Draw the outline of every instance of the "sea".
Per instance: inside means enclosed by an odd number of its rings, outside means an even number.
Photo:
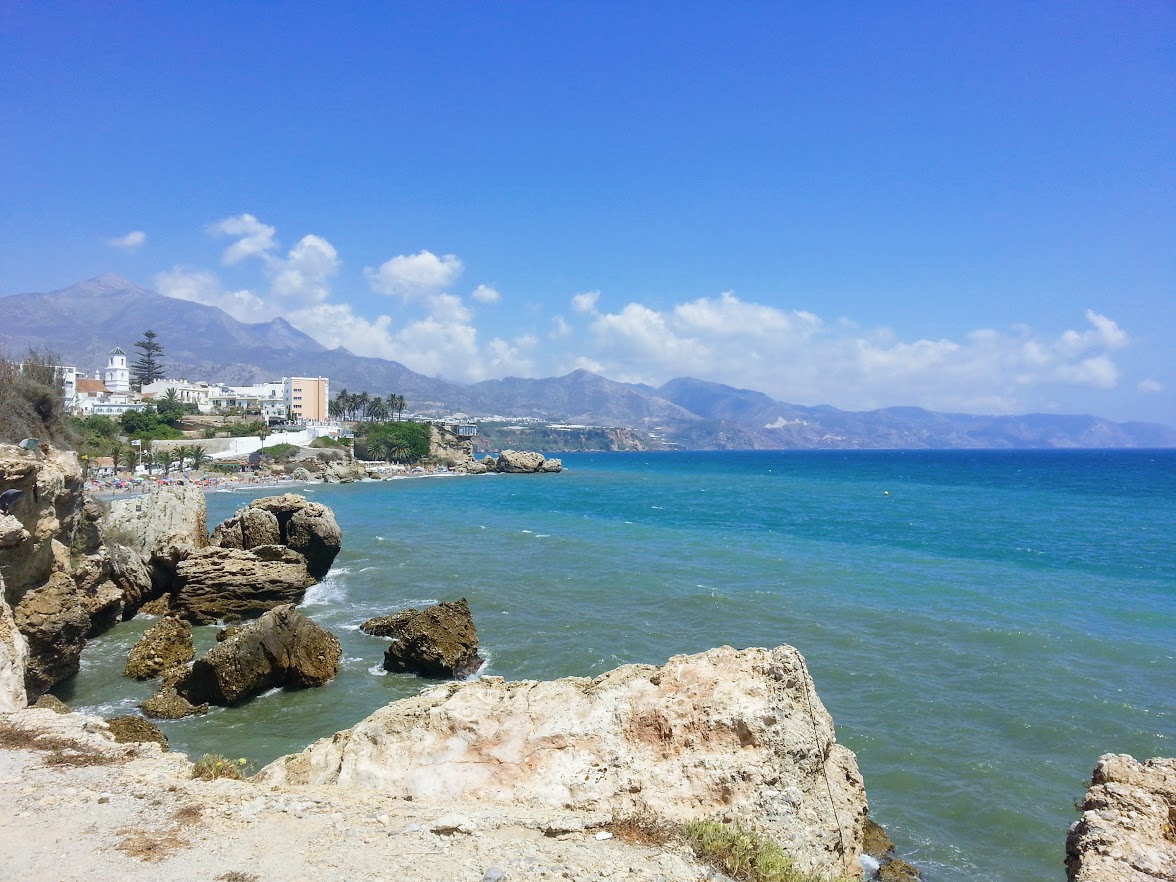
[[[873,815],[926,880],[1063,880],[1065,835],[1100,754],[1127,753],[1139,758],[1176,755],[1176,451],[968,451],[604,452],[565,455],[562,474],[445,477],[305,487],[306,495],[333,508],[345,542],[331,574],[307,594],[302,611],[341,638],[345,655],[340,677],[321,689],[269,692],[242,706],[162,725],[174,749],[244,758],[257,767],[357,722],[381,705],[419,692],[424,681],[381,670],[384,641],[357,629],[368,617],[463,597],[469,599],[490,674],[516,679],[598,674],[629,662],[651,663],[725,644],[740,647],[792,644],[803,652],[841,742],[856,752]],[[134,710],[155,688],[120,676],[127,651],[153,621],[135,618],[89,643],[80,674],[58,692],[72,706],[109,716]],[[209,525],[226,517],[259,491],[209,494]],[[215,627],[196,628],[200,651],[215,643]]]

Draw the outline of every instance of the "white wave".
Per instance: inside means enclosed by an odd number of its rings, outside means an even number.
[[[300,606],[304,607],[315,606],[336,605],[341,604],[346,600],[347,592],[345,585],[340,581],[335,580],[333,573],[321,582],[314,585],[308,589]]]
[[[523,529],[521,532],[524,534],[533,534],[534,531],[526,529]]]
[[[368,669],[368,673],[377,676],[387,676],[390,672],[383,668],[381,664],[377,664],[372,666]]]

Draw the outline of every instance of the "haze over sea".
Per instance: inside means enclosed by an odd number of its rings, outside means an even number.
[[[357,631],[364,618],[410,606],[467,596],[492,673],[512,679],[597,674],[627,662],[655,662],[712,647],[793,644],[803,652],[842,741],[857,752],[873,813],[928,880],[1062,880],[1065,833],[1099,754],[1122,751],[1141,759],[1176,752],[1176,451],[827,451],[598,454],[566,455],[564,474],[417,480],[306,488],[311,497],[334,508],[345,545],[330,576],[308,594],[303,610],[343,640],[344,671],[323,689],[268,694],[244,706],[164,725],[174,747],[191,753],[218,752],[263,763],[353,724],[383,703],[418,692],[422,680],[380,671],[384,641]],[[90,643],[81,673],[62,696],[76,706],[106,714],[131,711],[154,687],[120,677],[127,649],[152,622],[134,620]],[[209,495],[209,524],[217,523],[250,497],[239,493]],[[198,650],[213,644],[215,628],[198,628]]]

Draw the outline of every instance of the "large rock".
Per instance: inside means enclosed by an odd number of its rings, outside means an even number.
[[[466,598],[456,602],[444,602],[422,610],[411,609],[389,616],[368,620],[361,625],[361,631],[376,636],[394,637],[394,642],[385,652],[383,667],[389,671],[415,673],[427,677],[462,679],[475,673],[485,660],[478,653],[478,637]]]
[[[172,588],[178,564],[192,553],[207,546],[206,501],[203,489],[195,485],[161,485],[153,488],[142,497],[114,500],[102,532],[108,539],[139,552],[149,565],[156,588],[163,592]]]
[[[248,549],[261,544],[283,544],[300,553],[306,558],[308,570],[316,580],[324,578],[342,545],[342,535],[332,511],[326,506],[310,501],[299,495],[289,493],[279,496],[265,497],[254,500],[216,528],[211,544],[225,547]],[[277,530],[275,539],[272,526],[275,521]],[[261,538],[271,538],[271,543],[261,542]]]
[[[78,587],[67,573],[55,572],[43,586],[30,589],[13,609],[15,624],[28,641],[29,653],[25,674],[25,685],[29,699],[34,700],[54,685],[76,674],[80,668],[80,658],[90,624]]]
[[[177,686],[178,692],[194,705],[203,702],[220,705],[232,705],[274,687],[303,688],[321,686],[337,675],[342,654],[341,646],[335,637],[301,614],[290,604],[272,610],[214,647],[204,656],[195,661],[189,674]]]
[[[112,579],[112,568],[110,559],[104,548],[95,553],[86,555],[79,560],[72,573],[73,578],[90,621],[87,638],[97,636],[115,625],[123,614],[123,591]]]
[[[130,715],[112,717],[107,722],[110,732],[116,742],[121,743],[144,743],[149,742],[159,744],[164,751],[169,750],[169,741],[166,735],[154,724],[140,716]]]
[[[497,459],[496,468],[498,472],[507,473],[534,473],[542,470],[545,458],[541,453],[525,451],[503,450]]]
[[[191,623],[170,616],[160,619],[130,650],[123,676],[142,680],[151,679],[162,675],[165,670],[191,661],[195,656]]]
[[[308,572],[306,559],[297,552],[281,545],[261,545],[249,550],[215,547],[203,548],[178,564],[170,606],[171,612],[195,624],[209,624],[220,620],[256,617],[278,605],[301,602],[306,590],[315,581]]]
[[[1082,806],[1082,817],[1071,827],[1066,844],[1066,865],[1069,882],[1152,882],[1176,879],[1176,758],[1157,758],[1141,763],[1127,755],[1108,754],[1100,757],[1094,771],[1090,787]]]
[[[258,776],[264,783],[333,783],[364,786],[398,798],[444,801],[458,799],[608,812],[615,816],[680,821],[703,817],[727,817],[765,831],[793,855],[801,867],[832,875],[858,875],[867,800],[853,753],[836,742],[832,721],[818,698],[800,652],[783,645],[773,650],[718,648],[698,655],[673,657],[664,666],[628,665],[596,678],[509,682],[495,677],[443,685],[383,707],[361,723],[268,766]]]
[[[107,544],[105,550],[110,566],[110,579],[122,591],[123,619],[130,619],[147,603],[161,596],[161,591],[155,587],[150,568],[145,558],[138,552],[130,548],[115,544]]]
[[[16,626],[10,607],[4,599],[3,579],[0,575],[0,713],[8,713],[26,708],[28,702],[24,679],[28,654],[27,641]]]

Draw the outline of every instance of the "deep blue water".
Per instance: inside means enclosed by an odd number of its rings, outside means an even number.
[[[340,677],[322,690],[268,695],[239,708],[165,726],[175,746],[195,754],[212,750],[264,762],[353,723],[389,700],[416,693],[421,681],[379,671],[384,641],[357,632],[364,618],[412,605],[467,596],[493,673],[513,679],[598,673],[626,662],[651,662],[717,645],[795,645],[804,653],[842,741],[857,752],[874,815],[928,880],[1062,880],[1065,831],[1099,754],[1174,755],[1176,734],[1176,451],[793,451],[566,455],[563,475],[445,478],[309,488],[312,497],[333,507],[346,539],[334,572],[308,595],[304,610],[343,639],[346,663]],[[124,653],[150,622],[130,622],[94,642],[67,701],[104,712],[126,711],[152,690],[119,677]],[[249,498],[243,493],[209,495],[211,525]],[[215,629],[198,635],[208,646]]]

